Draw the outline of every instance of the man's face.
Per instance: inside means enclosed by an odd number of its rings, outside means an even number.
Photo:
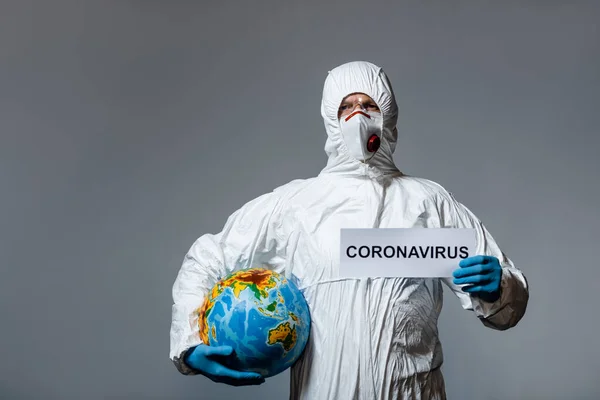
[[[338,119],[344,116],[350,115],[353,112],[357,110],[364,110],[374,112],[380,112],[379,108],[373,99],[367,95],[363,93],[352,93],[344,98],[341,103],[338,112]]]

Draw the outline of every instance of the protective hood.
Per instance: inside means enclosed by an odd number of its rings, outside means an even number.
[[[368,62],[356,61],[341,65],[330,71],[325,81],[322,98],[321,111],[328,137],[326,142],[325,149],[328,159],[327,165],[321,173],[374,176],[391,174],[400,172],[394,164],[393,156],[398,136],[396,126],[398,114],[398,110],[393,90],[388,78],[382,68]],[[351,93],[364,93],[371,97],[377,104],[381,111],[383,121],[381,145],[378,151],[371,159],[364,163],[351,157],[342,136],[338,117],[338,110],[342,100]]]

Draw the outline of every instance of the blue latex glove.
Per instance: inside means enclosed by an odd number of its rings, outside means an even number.
[[[502,268],[499,261],[496,257],[479,255],[463,259],[459,264],[459,268],[453,272],[454,279],[454,284],[459,285],[469,284],[462,288],[463,291],[478,297],[487,302],[494,302],[500,298],[501,294],[501,288]]]
[[[258,385],[262,384],[265,380],[260,374],[253,372],[243,372],[230,369],[225,365],[234,357],[232,347],[225,346],[214,347],[202,344],[194,348],[185,358],[185,363],[190,367],[198,371],[203,375],[215,382],[223,383],[234,386]]]

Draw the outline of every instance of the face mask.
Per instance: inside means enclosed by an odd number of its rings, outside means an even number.
[[[380,146],[381,124],[382,122],[380,113],[372,112],[356,111],[349,115],[340,119],[340,124],[342,136],[351,157],[361,161],[367,161],[374,156]]]

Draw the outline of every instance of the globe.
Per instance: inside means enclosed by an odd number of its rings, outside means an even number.
[[[232,346],[235,356],[229,361],[228,366],[241,371],[252,371],[260,374],[265,378],[279,374],[294,364],[302,354],[308,340],[310,329],[310,313],[305,299],[296,284],[275,271],[261,268],[253,268],[235,272],[217,282],[198,311],[198,321],[201,339],[210,346]]]

